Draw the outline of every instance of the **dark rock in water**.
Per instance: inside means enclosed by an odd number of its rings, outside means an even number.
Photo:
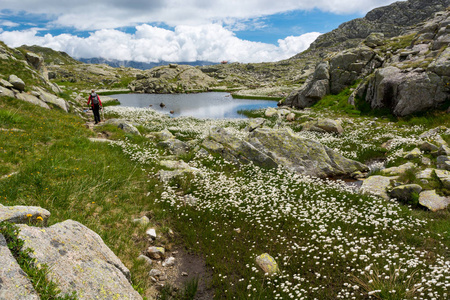
[[[166,106],[164,103],[160,103],[160,107],[162,108]]]

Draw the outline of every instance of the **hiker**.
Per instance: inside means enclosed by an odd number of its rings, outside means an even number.
[[[98,95],[96,94],[94,90],[92,90],[87,104],[88,106],[91,102],[91,106],[93,111],[95,124],[97,124],[102,121],[100,119],[100,115],[99,111],[101,107],[102,109],[102,104],[100,99]]]

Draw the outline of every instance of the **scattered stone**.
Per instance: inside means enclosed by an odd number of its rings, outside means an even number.
[[[157,236],[156,235],[156,230],[153,228],[151,228],[147,230],[146,233],[152,240],[155,240]]]
[[[199,200],[195,197],[190,194],[186,194],[188,195],[184,195],[182,199],[181,199],[186,207],[186,205],[192,206],[196,206]]]
[[[450,157],[442,155],[437,157],[436,162],[437,166],[439,169],[450,170]]]
[[[387,200],[391,199],[390,198],[387,192],[387,190],[391,185],[391,181],[397,179],[397,177],[388,177],[376,175],[377,176],[373,176],[369,177],[363,181],[363,183],[361,187],[361,192],[365,193],[369,193],[380,196],[381,197]]]
[[[182,271],[181,276],[188,276],[188,273],[184,272],[183,273]]]
[[[286,120],[291,122],[295,120],[295,115],[294,113],[290,113],[286,116]]]
[[[444,188],[449,189],[450,189],[450,172],[446,170],[435,170],[435,173],[439,180],[442,184]]]
[[[131,284],[131,276],[129,271],[117,257],[105,244],[98,234],[78,222],[68,220],[46,228],[32,227],[25,225],[19,225],[20,229],[19,238],[25,241],[24,247],[34,249],[30,254],[40,264],[47,264],[49,268],[48,278],[58,283],[58,287],[63,294],[69,294],[75,291],[85,299],[110,299],[114,297],[118,299],[143,299],[133,288]],[[103,294],[98,291],[105,291]]]
[[[427,157],[422,157],[421,162],[422,164],[428,166],[429,164],[430,166],[432,162],[431,159],[430,159]]]
[[[50,212],[40,207],[30,206],[4,206],[0,205],[0,222],[5,221],[18,224],[36,224],[45,226],[49,217],[50,217]]]
[[[149,276],[156,277],[158,277],[162,275],[163,274],[162,271],[161,271],[157,269],[151,269],[149,272]]]
[[[420,150],[427,152],[438,151],[438,149],[440,148],[435,145],[429,142],[425,142],[427,141],[423,142],[420,146]]]
[[[428,168],[418,173],[416,176],[418,179],[431,179],[432,177],[432,175],[435,170],[436,169]]]
[[[177,156],[184,155],[182,154],[187,154],[190,150],[190,145],[186,143],[174,138],[173,138],[162,141],[158,143],[158,145],[166,149],[167,149],[173,154]]]
[[[163,267],[170,267],[175,265],[175,258],[171,256],[171,257],[168,258],[164,260],[164,262],[162,264]]]
[[[173,134],[167,129],[165,129],[160,132],[157,132],[152,134],[156,139],[165,141],[171,139],[175,138]]]
[[[262,118],[254,118],[256,119],[251,119],[245,130],[251,132],[258,128],[262,128],[264,124],[266,121],[266,119]]]
[[[394,167],[388,168],[381,170],[381,174],[390,176],[393,175],[399,175],[403,174],[407,171],[416,167],[415,163],[409,162],[405,164],[397,167]]]
[[[264,253],[256,258],[256,262],[257,264],[262,270],[265,274],[272,275],[277,273],[280,271],[277,263],[273,257],[266,253]]]
[[[151,265],[153,264],[153,262],[150,258],[146,256],[141,254],[137,259],[140,261],[144,261],[146,264]]]
[[[152,246],[148,248],[146,252],[146,255],[152,259],[158,260],[160,259],[164,259],[165,257],[165,249],[162,247],[158,247]]]
[[[406,154],[404,157],[406,159],[412,159],[419,158],[422,154],[419,148],[416,148]]]
[[[235,228],[234,231],[238,233],[241,233],[241,229],[239,228]]]
[[[159,276],[159,281],[166,281],[168,279],[167,275],[163,274]]]
[[[17,300],[36,300],[40,299],[37,293],[34,289],[33,286],[11,253],[8,247],[4,236],[0,234],[0,256],[1,260],[0,267],[0,299]]]
[[[105,121],[105,124],[109,124],[114,125],[123,130],[124,132],[129,133],[135,135],[141,135],[138,129],[132,124],[129,121],[121,119],[109,119]]]
[[[148,217],[146,216],[142,216],[144,217],[138,218],[133,220],[133,223],[137,223],[141,225],[145,225],[144,226],[148,224],[149,224],[150,221]]]
[[[438,154],[441,155],[450,156],[450,147],[446,145],[441,145],[439,149],[438,150]]]
[[[277,109],[273,108],[268,108],[267,110],[266,108],[265,115],[267,117],[272,117],[277,114]]]
[[[390,193],[390,196],[399,200],[409,202],[407,201],[412,201],[414,193],[418,195],[422,190],[422,186],[415,184],[408,184],[406,185],[401,185],[394,188],[392,190]]]
[[[437,195],[436,191],[434,190],[428,190],[421,193],[420,194],[419,199],[419,203],[434,212],[436,211],[445,209],[450,203],[450,198],[448,197],[444,197]]]
[[[25,87],[25,85],[24,81],[15,75],[10,75],[8,80],[11,85],[13,85],[13,87],[20,91],[24,91]]]
[[[331,119],[327,119],[319,118],[318,120],[303,123],[302,126],[302,130],[307,131],[313,131],[324,132],[342,134],[344,131],[342,127],[342,125],[340,121],[336,121]]]

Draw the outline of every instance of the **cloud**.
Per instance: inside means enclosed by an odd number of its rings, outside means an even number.
[[[68,34],[39,36],[37,28],[23,31],[5,31],[0,34],[0,39],[13,48],[25,44],[30,45],[34,44],[65,52],[76,58],[102,57],[107,59],[130,60],[145,62],[155,62],[160,61],[183,62],[201,60],[215,62],[225,60],[237,62],[260,62],[277,61],[288,58],[306,49],[320,34],[316,32],[309,33],[298,36],[292,36],[278,40],[278,45],[247,41],[237,38],[233,32],[218,24],[209,24],[197,26],[181,25],[171,30],[164,29],[144,24],[137,26],[135,34],[129,34],[113,29],[104,29],[93,32],[89,37],[83,38]]]
[[[307,0],[285,0],[281,1],[263,0],[153,0],[98,0],[94,1],[88,0],[69,1],[51,0],[42,1],[28,0],[2,0],[2,9],[14,12],[25,12],[31,14],[42,14],[52,18],[52,26],[59,27],[71,27],[81,30],[91,30],[106,29],[134,26],[144,23],[163,23],[172,27],[180,25],[202,25],[216,22],[221,23],[227,20],[247,20],[295,10],[307,10],[318,9],[322,11],[343,14],[364,13],[375,7],[389,4],[397,0],[317,0],[313,1]]]
[[[0,20],[0,26],[9,27],[18,27],[20,24],[13,22],[4,20]]]

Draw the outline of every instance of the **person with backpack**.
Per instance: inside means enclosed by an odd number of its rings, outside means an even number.
[[[97,124],[102,121],[100,119],[100,115],[99,111],[101,107],[102,109],[102,104],[100,99],[98,95],[96,94],[94,90],[92,90],[87,104],[88,106],[91,102],[91,106],[93,111],[95,124]]]

